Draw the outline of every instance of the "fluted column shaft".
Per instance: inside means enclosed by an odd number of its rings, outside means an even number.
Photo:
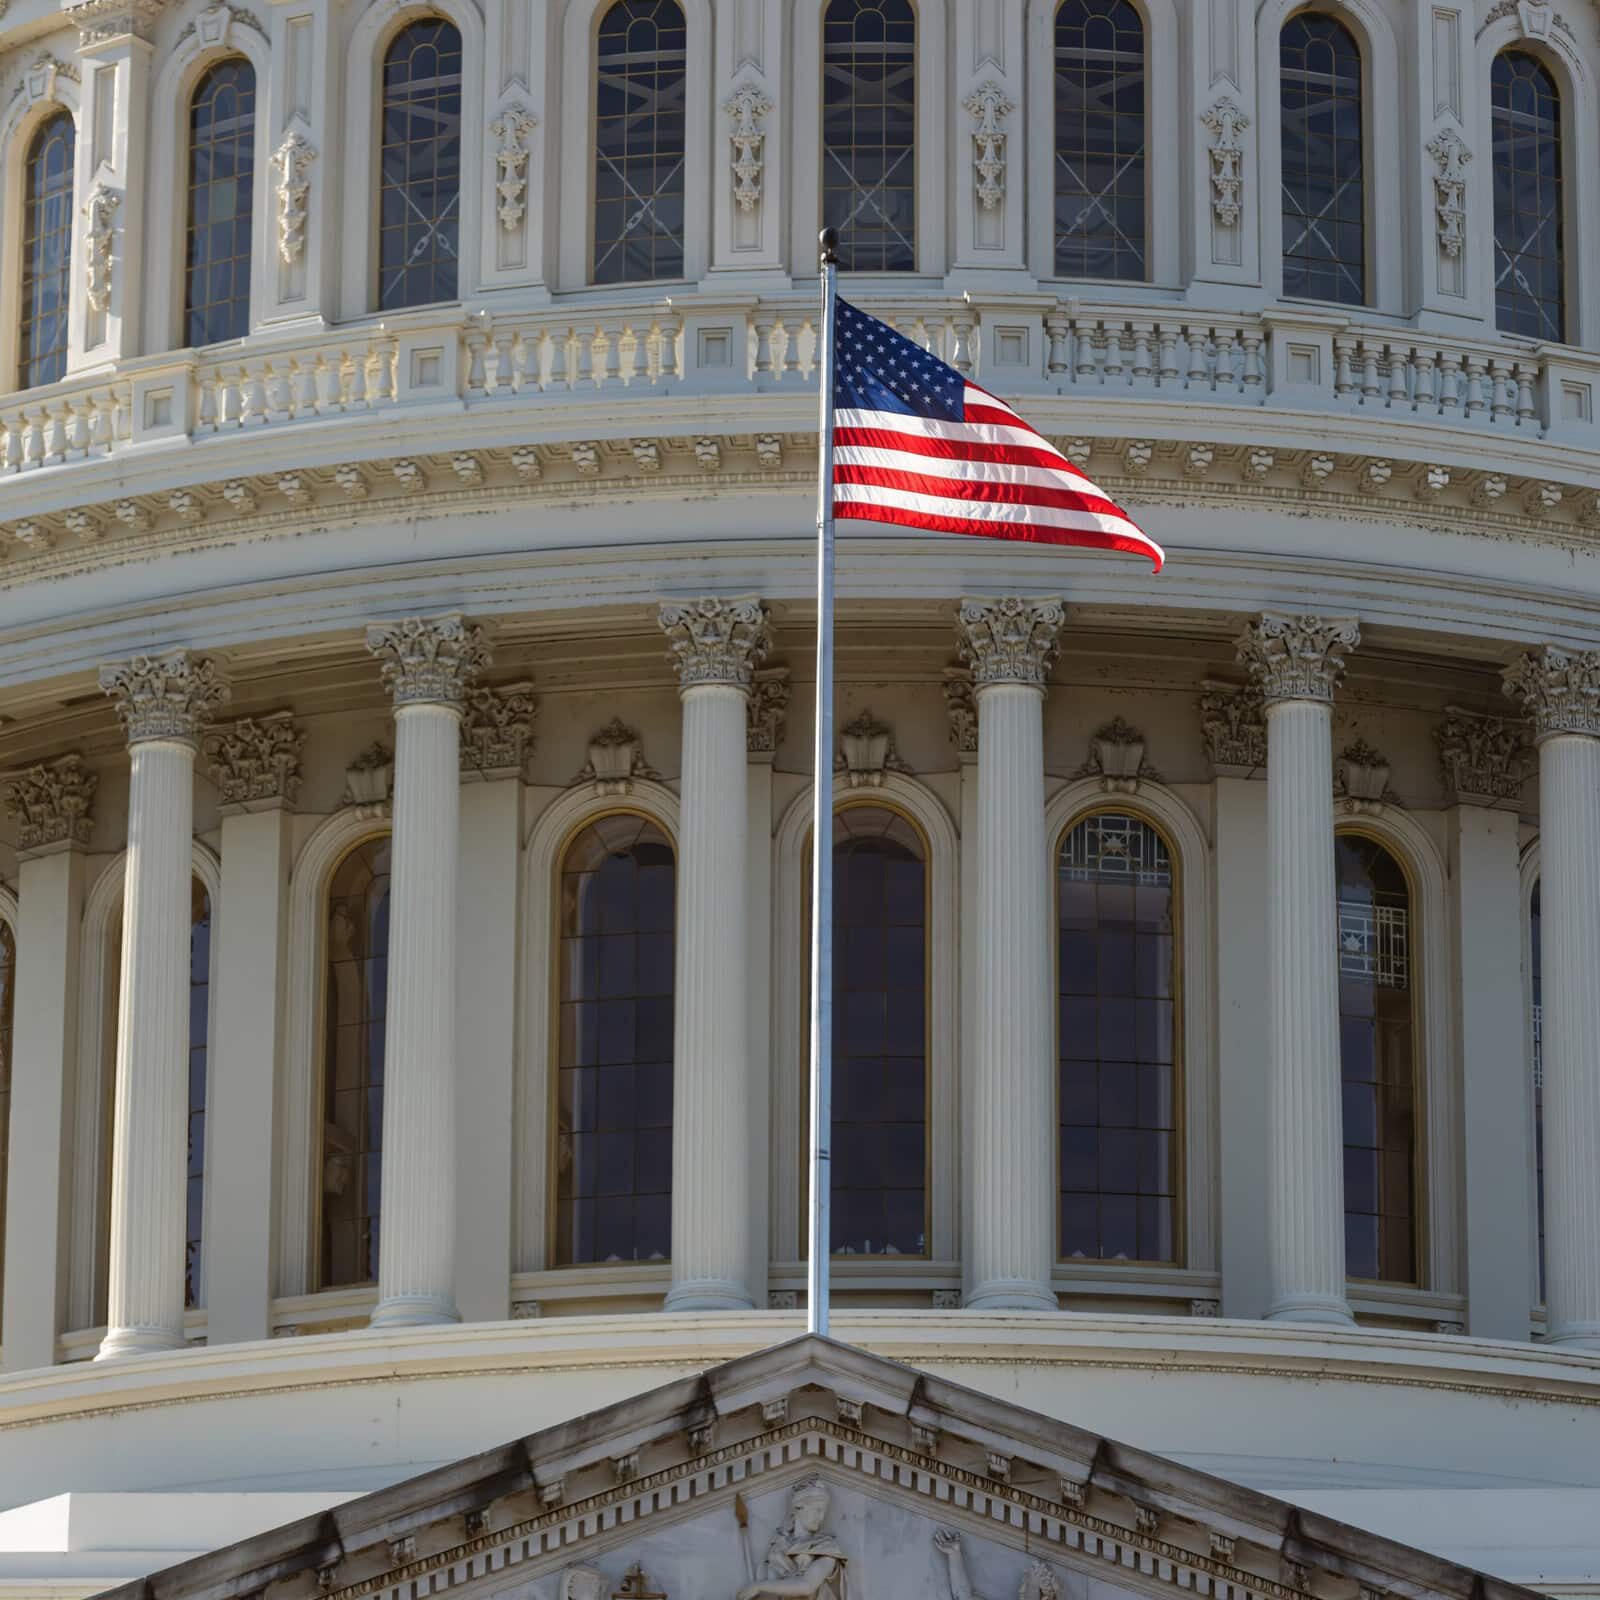
[[[1600,1099],[1600,841],[1600,652],[1571,655],[1553,648],[1523,659],[1506,674],[1508,691],[1523,699],[1533,714],[1539,753],[1541,857],[1541,916],[1546,1342],[1600,1349]]]
[[[1342,1325],[1353,1321],[1346,1299],[1341,1078],[1338,1003],[1336,894],[1332,799],[1331,702],[1344,651],[1360,638],[1355,622],[1267,616],[1240,639],[1240,653],[1260,681],[1265,695],[1267,731],[1269,938],[1268,998],[1270,1053],[1268,1196],[1269,1319]]]
[[[182,1347],[184,1332],[193,782],[198,724],[227,693],[209,665],[180,654],[157,659],[143,658],[101,670],[101,686],[115,697],[131,743],[131,768],[113,1117],[107,1332],[97,1358]]]
[[[963,600],[958,625],[963,655],[972,663],[978,719],[977,869],[972,1039],[970,1305],[977,1308],[1054,1310],[1058,1303],[1051,1281],[1056,1252],[1055,1096],[1050,911],[1043,805],[1043,689],[1064,614],[1058,601]]]
[[[373,1326],[407,1326],[458,1321],[454,1292],[457,915],[460,736],[463,692],[487,659],[478,631],[455,614],[370,627],[367,644],[383,663],[383,677],[395,696],[395,774],[384,1096],[379,1302],[371,1318]]]

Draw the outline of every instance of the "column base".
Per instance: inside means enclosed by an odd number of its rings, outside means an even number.
[[[1264,1320],[1269,1321],[1348,1328],[1356,1326],[1355,1318],[1343,1297],[1306,1294],[1282,1296],[1276,1299],[1267,1310]]]
[[[1548,1346],[1554,1346],[1569,1350],[1600,1350],[1600,1323],[1589,1322],[1567,1324],[1552,1328],[1546,1334],[1542,1344]]]
[[[415,1294],[386,1297],[380,1301],[369,1319],[369,1326],[376,1328],[445,1325],[459,1323],[461,1318],[452,1298],[448,1296]]]
[[[147,1327],[123,1327],[109,1329],[94,1358],[95,1362],[148,1353],[159,1353],[182,1349],[187,1345],[183,1334],[166,1327]]]
[[[755,1302],[743,1285],[733,1280],[690,1280],[672,1286],[665,1298],[664,1309],[669,1312],[752,1310]]]
[[[966,1301],[965,1309],[992,1310],[1060,1311],[1059,1299],[1048,1285],[1032,1280],[991,1280],[976,1287]]]

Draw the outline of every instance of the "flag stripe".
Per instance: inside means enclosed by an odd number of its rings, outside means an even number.
[[[988,479],[977,480],[967,473],[955,482],[965,486],[965,496],[949,477],[868,465],[835,463],[835,485],[863,485],[902,490],[935,498],[957,499],[968,498],[985,503],[1036,506],[1068,510],[1078,509],[1126,521],[1119,507],[1103,497],[1087,496],[1075,490],[1033,483]]]
[[[988,538],[1001,537],[1036,543],[1114,550],[1152,558],[1152,542],[1135,528],[1132,532],[1063,527],[1034,522],[1009,521],[1002,529],[992,523],[961,516],[937,515],[913,511],[903,507],[860,503],[841,510],[840,514],[855,520],[874,521],[928,531]]]
[[[959,481],[966,480],[1023,483],[1058,489],[1062,487],[1061,473],[1053,465],[928,454],[896,448],[840,443],[835,448],[834,459],[836,468],[848,465],[872,466],[894,471],[937,476]],[[1086,479],[1081,479],[1082,493],[1093,498],[1101,493]]]
[[[859,445],[904,452],[910,455],[968,461],[1043,467],[1059,475],[1064,474],[1088,489],[1093,486],[1061,456],[1048,446],[1029,448],[1018,445],[997,445],[964,438],[933,438],[884,429],[840,428],[835,431],[835,445]]]
[[[850,483],[836,486],[836,506],[855,505],[897,506],[924,516],[941,516],[990,525],[1019,519],[1016,503],[986,501],[871,484]],[[1025,520],[1053,528],[1114,533],[1139,540],[1141,550],[1149,551],[1151,542],[1124,516],[1085,509],[1027,504]]]

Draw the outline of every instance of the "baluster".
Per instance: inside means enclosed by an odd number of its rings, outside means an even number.
[[[972,343],[974,324],[970,317],[962,312],[953,319],[953,342],[951,366],[965,376],[971,374],[973,368]]]
[[[1360,353],[1362,364],[1362,375],[1361,388],[1364,402],[1375,400],[1382,393],[1379,374],[1379,363],[1380,341],[1361,338],[1360,343]]]
[[[1515,400],[1515,390],[1511,382],[1511,370],[1510,363],[1499,357],[1490,362],[1490,414],[1493,421],[1498,422],[1514,414]]]
[[[1353,366],[1353,352],[1354,340],[1348,336],[1336,336],[1334,340],[1334,358],[1335,362],[1334,389],[1336,397],[1348,397],[1354,389]]]
[[[655,330],[650,322],[634,326],[635,340],[631,384],[647,387],[651,381],[651,347]]]
[[[1207,359],[1208,330],[1186,325],[1185,333],[1188,349],[1187,387],[1193,389],[1209,387],[1209,371]]]
[[[1240,392],[1242,368],[1242,347],[1239,328],[1235,325],[1229,325],[1226,331],[1226,344],[1218,343],[1215,377],[1215,385],[1218,391],[1233,394]]]
[[[1460,355],[1453,350],[1446,348],[1440,352],[1439,362],[1440,368],[1439,381],[1441,410],[1447,417],[1457,411],[1461,404],[1461,386]]]
[[[1263,345],[1265,336],[1263,330],[1254,327],[1243,329],[1242,336],[1244,358],[1241,388],[1246,395],[1251,395],[1264,386]]]
[[[365,354],[354,356],[346,349],[339,352],[339,376],[342,406],[348,411],[361,411],[367,409],[368,405]]]
[[[259,363],[250,363],[243,368],[241,377],[240,416],[241,427],[250,427],[261,423],[265,420],[266,404],[265,387]]]
[[[602,326],[604,357],[603,374],[600,381],[600,386],[608,389],[622,386],[621,363],[622,325],[618,323],[607,323]]]
[[[377,402],[396,402],[398,395],[398,344],[396,340],[386,337],[378,340],[376,346],[378,361],[378,385],[375,397]]]
[[[1466,413],[1470,417],[1485,410],[1484,378],[1486,366],[1486,360],[1482,355],[1469,354],[1466,359],[1467,378],[1466,391]]]
[[[284,361],[269,361],[267,365],[268,392],[268,417],[271,422],[289,421],[291,400],[290,384]]]
[[[315,415],[317,408],[316,365],[314,358],[296,358],[293,363],[292,406],[294,416],[298,419],[305,419]]]
[[[1407,409],[1409,404],[1409,368],[1410,352],[1408,347],[1391,343],[1387,347],[1389,404],[1391,409]]]
[[[759,387],[774,373],[773,342],[777,319],[769,313],[760,313],[754,319],[756,342],[754,365],[755,379]]]
[[[550,351],[550,374],[547,386],[552,390],[571,388],[569,361],[569,348],[572,330],[565,328],[558,328],[549,331]]]
[[[1421,414],[1437,414],[1436,381],[1436,353],[1429,347],[1417,347],[1414,352],[1414,409]]]
[[[665,385],[675,382],[680,372],[678,344],[681,332],[681,324],[676,315],[670,313],[659,318],[657,362],[659,383]],[[785,369],[787,372],[788,356],[786,351],[785,360]]]
[[[795,322],[791,325],[786,315],[782,325],[784,338],[781,381],[799,380],[803,378],[801,366],[801,337],[806,323],[797,314]]]
[[[1096,381],[1097,373],[1093,319],[1074,318],[1075,368],[1076,381],[1084,386]]]
[[[488,342],[485,330],[489,320],[486,313],[479,313],[476,326],[469,328],[463,335],[468,354],[465,395],[468,400],[487,398],[488,392],[485,353]]]
[[[1526,425],[1537,420],[1537,411],[1535,391],[1536,366],[1531,362],[1518,360],[1515,371],[1517,386],[1517,414],[1519,425]]]
[[[113,446],[115,415],[113,395],[108,391],[96,391],[93,396],[94,412],[91,422],[91,450],[97,454],[108,454]]]
[[[1163,323],[1157,333],[1159,356],[1158,382],[1160,386],[1176,386],[1181,375],[1177,352],[1180,330],[1176,325]]]
[[[18,470],[21,462],[20,418],[16,414],[0,415],[0,470],[10,473]]]
[[[1122,352],[1123,326],[1120,322],[1106,327],[1106,357],[1104,369],[1104,377],[1107,385],[1119,385],[1124,370]]]
[[[325,416],[337,413],[340,399],[339,389],[340,385],[338,363],[320,355],[307,373],[310,395],[305,410],[319,416]]]
[[[64,408],[62,401],[46,407],[44,415],[44,459],[47,464],[57,464],[65,461],[66,443]]]
[[[23,454],[24,466],[35,467],[42,463],[44,451],[44,412],[38,413],[24,413],[25,432]]]
[[[576,368],[572,387],[586,389],[593,386],[594,376],[594,352],[595,330],[580,327],[576,332],[577,352]]]
[[[89,444],[89,411],[92,404],[91,396],[85,392],[69,409],[67,424],[67,452],[72,459],[82,459],[87,456]]]
[[[1133,323],[1132,328],[1132,378],[1137,387],[1148,387],[1153,374],[1151,351],[1151,337],[1154,327],[1148,323]]]
[[[542,388],[539,331],[529,330],[509,335],[502,343],[497,342],[497,392],[509,395],[531,390],[536,392]]]
[[[127,441],[131,438],[133,410],[133,394],[131,382],[114,384],[112,389],[113,405],[113,434],[112,447]]]
[[[1047,315],[1045,326],[1048,340],[1046,366],[1048,376],[1059,380],[1068,369],[1067,339],[1070,324],[1066,316],[1059,311]]]

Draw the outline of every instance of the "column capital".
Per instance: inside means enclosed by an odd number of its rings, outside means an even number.
[[[151,740],[169,740],[195,745],[200,729],[230,696],[230,686],[215,660],[179,649],[162,656],[140,656],[100,667],[98,686],[114,700],[116,712],[123,725],[130,745]]]
[[[155,24],[167,0],[68,0],[62,9],[67,19],[80,30],[80,50],[113,39],[130,36],[147,43],[151,40]]]
[[[1445,719],[1435,730],[1442,776],[1454,803],[1462,805],[1515,807],[1530,765],[1525,726],[1520,720],[1480,714],[1455,706],[1445,707]]]
[[[1291,699],[1331,703],[1335,686],[1345,670],[1344,653],[1359,644],[1360,630],[1357,618],[1325,618],[1307,614],[1292,615],[1265,613],[1245,628],[1236,641],[1237,656],[1259,684],[1267,704]]]
[[[22,859],[88,845],[93,825],[92,807],[99,780],[77,754],[68,754],[48,763],[37,764],[6,783],[1,799],[8,815],[18,822],[17,852]]]
[[[1065,619],[1064,605],[1058,597],[1036,599],[1013,597],[963,597],[958,608],[957,625],[960,658],[971,667],[975,690],[1003,682],[1043,688],[1059,647],[1059,635]]]
[[[770,652],[771,640],[766,609],[755,595],[727,599],[713,597],[663,603],[658,610],[658,623],[670,642],[671,656],[683,690],[710,684],[724,684],[749,691],[756,666]]]
[[[383,684],[392,694],[396,707],[431,704],[460,709],[469,686],[490,660],[482,629],[466,621],[460,612],[430,617],[411,617],[369,625],[366,638],[367,648],[379,659]]]
[[[478,685],[466,691],[459,763],[463,776],[491,778],[521,777],[533,740],[539,704],[531,683],[521,682],[498,686]]]
[[[786,665],[762,669],[754,673],[747,711],[747,754],[762,757],[769,765],[781,739],[787,716],[791,690],[789,669]]]
[[[1536,743],[1556,734],[1576,734],[1600,738],[1600,651],[1572,652],[1550,645],[1525,653],[1501,674],[1505,693],[1523,704],[1533,722]]]
[[[286,709],[260,718],[244,717],[206,733],[201,746],[209,761],[224,813],[261,810],[294,805],[301,782],[301,755],[305,734]]]

